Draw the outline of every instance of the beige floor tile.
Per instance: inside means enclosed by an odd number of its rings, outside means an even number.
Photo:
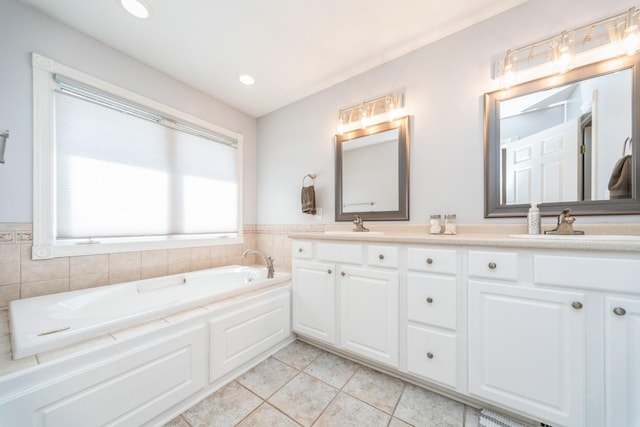
[[[356,363],[330,353],[325,352],[315,359],[304,371],[306,373],[338,389],[342,388],[353,375],[358,368]]]
[[[318,417],[335,396],[337,394],[337,390],[303,373],[301,373],[290,381],[270,398],[268,402],[304,426],[310,426]]]
[[[264,403],[246,418],[236,425],[239,427],[297,427],[300,425],[267,403]]]
[[[340,393],[331,403],[313,426],[317,427],[350,426],[386,427],[391,416],[367,404],[344,393]]]
[[[404,384],[401,380],[365,367],[361,367],[349,381],[343,391],[387,413],[392,414],[404,389]]]
[[[273,357],[297,369],[301,370],[305,368],[319,356],[324,352],[317,348],[298,340],[276,353]]]
[[[480,427],[480,422],[479,418],[480,416],[480,410],[467,406],[465,406],[465,414],[464,427]]]
[[[178,416],[172,420],[168,423],[165,424],[164,427],[190,427],[188,423],[180,416]]]
[[[181,415],[192,427],[211,426],[220,427],[233,426],[257,408],[262,403],[261,399],[234,381],[228,384],[213,394],[197,404]]]
[[[464,405],[448,398],[418,387],[408,384],[405,389],[393,415],[398,418],[417,427],[425,426],[426,427],[436,426],[447,427],[463,427]]]
[[[392,417],[388,427],[412,427],[412,425],[398,419],[394,417]]]
[[[273,358],[269,358],[257,366],[240,377],[236,381],[248,389],[264,399],[267,399],[296,375],[299,371]]]

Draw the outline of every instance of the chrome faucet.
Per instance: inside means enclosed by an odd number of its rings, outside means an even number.
[[[559,214],[557,221],[557,225],[554,229],[545,231],[544,234],[574,235],[583,235],[584,231],[573,230],[573,223],[575,222],[575,218],[571,215],[571,211],[568,207]]]
[[[353,231],[360,232],[367,232],[370,230],[364,226],[362,217],[358,215],[354,215],[354,219],[353,222],[355,225],[355,229],[354,227]]]
[[[255,254],[259,256],[263,261],[266,265],[268,269],[268,274],[267,278],[272,279],[274,276],[274,267],[272,258],[267,256],[262,252],[258,250],[254,249],[248,249],[243,252],[242,258],[246,258],[249,254]]]

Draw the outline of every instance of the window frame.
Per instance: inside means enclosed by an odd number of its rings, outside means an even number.
[[[198,118],[102,80],[93,77],[58,63],[34,52],[32,56],[33,82],[33,237],[32,260],[62,257],[137,251],[212,246],[243,243],[242,183],[243,135]],[[61,76],[150,109],[176,119],[237,141],[236,169],[237,173],[237,233],[227,233],[221,236],[204,235],[118,238],[102,239],[98,242],[89,240],[81,241],[60,241],[56,239],[56,196],[54,91],[56,86],[54,75]]]

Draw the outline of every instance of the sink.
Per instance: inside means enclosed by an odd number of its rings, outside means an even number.
[[[595,234],[591,235],[576,235],[542,234],[538,235],[520,234],[511,234],[510,237],[527,239],[546,240],[573,240],[596,241],[623,241],[640,242],[640,236],[636,235],[599,235]]]
[[[376,231],[362,232],[358,232],[349,230],[343,231],[325,231],[324,234],[329,235],[343,235],[347,236],[352,235],[364,235],[362,236],[371,235],[380,235],[384,234],[384,232]]]

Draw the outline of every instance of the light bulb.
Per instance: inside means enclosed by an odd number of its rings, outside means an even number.
[[[575,67],[575,56],[573,50],[573,41],[565,31],[560,36],[554,50],[554,68],[558,73],[563,74]]]
[[[121,0],[121,4],[125,10],[134,16],[141,19],[145,19],[149,17],[149,7],[140,0]]]
[[[627,17],[626,22],[624,34],[622,43],[622,47],[625,53],[630,56],[635,54],[640,48],[640,31],[636,23],[636,8],[631,8]]]
[[[515,65],[515,59],[511,51],[509,49],[505,56],[502,73],[502,85],[505,89],[510,87],[517,83],[517,79]]]

